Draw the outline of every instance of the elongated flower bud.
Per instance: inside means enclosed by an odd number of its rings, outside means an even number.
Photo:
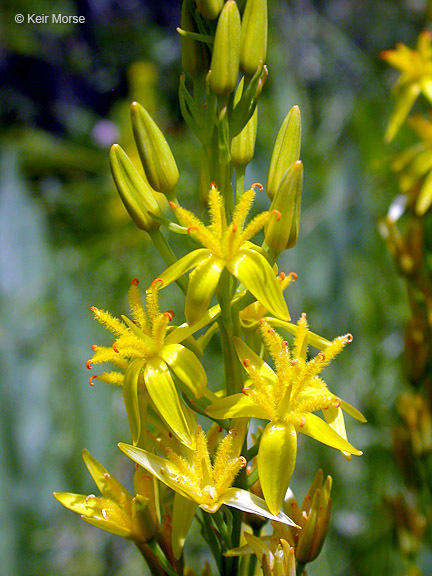
[[[332,484],[332,478],[328,476],[322,487],[317,489],[313,494],[309,494],[308,507],[303,503],[302,508],[303,516],[306,520],[302,526],[302,530],[299,533],[299,537],[296,549],[296,558],[298,562],[305,563],[311,562],[319,555],[325,540],[328,531],[331,513],[331,500],[330,496]]]
[[[252,116],[238,135],[233,138],[231,144],[231,161],[234,167],[246,166],[252,159],[254,155],[257,127],[257,107]],[[237,88],[234,100],[234,108],[239,102],[243,92],[244,78],[242,78]]]
[[[216,19],[219,15],[221,11],[224,4],[224,0],[196,0],[197,9],[204,18],[212,20],[212,19]]]
[[[235,89],[238,77],[240,56],[241,22],[240,14],[235,0],[228,0],[224,5],[217,24],[209,77],[209,81],[210,89],[216,94],[221,95],[231,93]]]
[[[282,177],[286,171],[293,163],[299,159],[301,139],[301,123],[300,110],[298,106],[294,106],[290,110],[285,119],[280,129],[274,146],[269,168],[266,192],[271,201],[275,195]]]
[[[270,248],[278,253],[286,249],[294,247],[297,241],[300,225],[301,203],[303,172],[303,166],[301,161],[297,161],[285,172],[271,205],[270,210],[273,214],[266,226],[265,231],[265,241]]]
[[[137,147],[144,170],[150,184],[156,191],[166,193],[170,192],[178,182],[179,174],[175,161],[169,146],[163,134],[146,110],[138,102],[133,102],[131,106],[131,115],[134,135]]]
[[[240,66],[244,73],[252,76],[256,71],[261,62],[264,64],[266,59],[268,18],[267,13],[267,0],[247,0],[242,20],[240,62]]]
[[[181,35],[181,56],[182,68],[184,72],[194,78],[202,76],[208,72],[210,59],[207,45],[192,38]],[[183,0],[181,12],[181,27],[184,31],[197,33],[198,31],[189,6],[189,0]]]
[[[114,144],[111,148],[110,153],[110,164],[113,178],[120,196],[129,214],[137,226],[146,231],[157,229],[160,224],[147,213],[150,211],[156,215],[162,215],[159,205],[151,189],[136,170],[133,164],[125,152],[118,144]]]

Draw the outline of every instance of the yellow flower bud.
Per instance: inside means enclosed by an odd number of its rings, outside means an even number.
[[[247,0],[242,21],[241,39],[240,66],[244,73],[252,76],[256,71],[261,62],[265,63],[267,47],[267,30],[268,26],[267,7],[267,0]]]
[[[219,15],[221,11],[224,4],[224,0],[196,0],[197,9],[204,18],[212,20],[212,19],[216,19]]]
[[[146,231],[157,229],[160,224],[149,215],[149,211],[159,216],[163,216],[160,207],[151,189],[136,170],[132,162],[124,151],[118,144],[114,144],[111,148],[110,153],[110,164],[113,178],[122,201],[132,219],[138,227]]]
[[[300,225],[301,201],[303,173],[303,166],[301,161],[296,161],[284,174],[270,208],[270,212],[272,212],[272,217],[265,227],[265,241],[270,248],[278,253],[286,249],[294,247],[297,241]]]
[[[209,82],[210,88],[215,94],[220,95],[228,94],[234,91],[237,83],[239,69],[240,53],[241,25],[240,14],[235,0],[227,0],[222,10],[217,24],[209,77]]]
[[[131,106],[131,115],[134,135],[137,147],[144,170],[150,184],[156,191],[166,193],[170,192],[178,182],[179,174],[175,161],[169,146],[161,131],[146,110],[138,102],[133,102]]]
[[[300,110],[298,106],[293,106],[287,115],[280,129],[274,146],[269,168],[266,193],[272,201],[283,175],[290,166],[299,159],[301,139],[301,123]]]
[[[181,35],[181,54],[182,70],[194,78],[198,78],[209,71],[209,51],[207,45],[192,38]],[[189,0],[183,0],[181,12],[181,29],[188,32],[198,32],[197,28],[189,7]]]

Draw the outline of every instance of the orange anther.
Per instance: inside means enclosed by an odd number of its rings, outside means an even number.
[[[276,215],[276,221],[280,221],[281,218],[281,214],[279,210],[273,209],[271,212],[271,213]]]
[[[195,226],[191,226],[187,228],[187,234],[189,235],[191,231],[197,230],[199,229]]]
[[[103,475],[105,479],[109,479],[110,478],[110,474],[106,472],[107,473],[103,473],[105,474]]]
[[[282,340],[282,346],[286,347],[290,346],[289,345],[288,341],[284,340],[283,342]]]
[[[293,272],[291,272],[288,274],[290,277],[292,282],[295,282],[296,281],[298,277],[297,273]]]
[[[341,399],[337,397],[335,397],[335,405],[338,409],[341,405]]]
[[[131,284],[136,286],[139,285],[139,280],[136,278],[135,278],[131,280]]]
[[[276,331],[272,328],[271,328],[266,331],[270,334],[274,334],[275,332]]]
[[[117,353],[119,353],[118,346],[117,348],[117,344],[115,341],[112,345],[112,349]]]
[[[222,430],[222,426],[219,426],[218,428],[218,432],[221,433],[223,429]]]
[[[86,367],[87,369],[91,369],[92,368],[92,364],[90,359],[86,361]]]
[[[290,366],[292,366],[296,365],[299,361],[299,359],[295,359],[293,360],[292,360],[290,364],[292,365]]]
[[[320,362],[324,362],[325,360],[325,354],[323,352],[319,352],[317,355],[319,358],[320,356]]]
[[[345,339],[347,343],[351,343],[353,341],[353,337],[351,333],[349,333],[345,335]]]
[[[234,222],[236,221],[232,222],[232,232],[234,233],[236,232],[238,227],[236,222]]]
[[[210,184],[210,188],[213,189],[217,189],[217,186],[215,182],[213,180]]]
[[[263,187],[261,183],[256,182],[252,184],[251,185],[251,189],[258,188],[261,192],[263,189]]]
[[[329,408],[328,404],[327,406],[324,407],[323,410],[328,410]]]
[[[251,389],[247,388],[243,388],[242,391],[242,393],[246,396],[248,396],[248,391]]]
[[[299,427],[303,427],[305,425],[306,421],[304,417],[303,416],[299,424]]]
[[[231,434],[236,437],[238,436],[238,431],[236,429],[232,429],[228,432]]]
[[[250,364],[250,360],[247,358],[245,358],[242,362],[244,366],[245,367],[247,368]]]
[[[171,322],[175,315],[173,311],[171,310],[167,310],[162,314],[168,318],[169,322]]]
[[[94,386],[94,384],[93,380],[97,378],[97,375],[94,375],[90,377],[89,380],[89,384],[90,386]]]
[[[164,283],[164,282],[161,278],[157,277],[159,278],[154,279],[151,284],[152,286],[156,286],[157,283],[160,283],[162,286]]]
[[[305,320],[306,318],[306,314],[304,311],[301,315],[301,318]]]
[[[172,209],[176,209],[178,207],[176,203],[172,201],[169,201],[169,204]]]
[[[262,325],[266,323],[266,322],[265,318],[261,318],[260,321],[260,322]]]
[[[94,345],[91,345],[92,350],[95,351],[97,350],[97,345],[93,344]]]
[[[286,276],[284,272],[280,272],[279,277],[280,280],[284,280]]]
[[[242,456],[239,457],[239,458],[241,466],[241,468],[244,468],[247,464],[247,463],[246,459]]]
[[[97,307],[93,306],[91,306],[90,309],[92,312],[96,312],[98,310]]]

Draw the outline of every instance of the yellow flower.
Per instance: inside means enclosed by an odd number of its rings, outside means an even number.
[[[243,228],[248,213],[251,207],[255,194],[253,186],[240,197],[233,214],[232,221],[229,225],[226,220],[222,196],[215,185],[211,186],[208,199],[210,220],[210,225],[206,226],[191,212],[172,202],[170,204],[181,224],[187,228],[189,234],[205,247],[190,252],[159,275],[164,287],[173,282],[190,269],[195,268],[190,275],[185,304],[185,316],[189,325],[195,324],[205,312],[217,287],[220,278],[225,268],[267,309],[278,318],[289,320],[289,313],[278,281],[270,265],[257,246],[248,241],[263,228],[271,216],[271,212],[262,212]]]
[[[260,331],[274,361],[276,372],[239,339],[234,339],[237,353],[250,378],[242,393],[231,395],[216,402],[205,410],[212,418],[253,417],[270,420],[261,437],[257,460],[260,481],[265,499],[272,513],[277,513],[283,501],[295,465],[298,433],[300,432],[350,455],[362,454],[347,441],[342,409],[362,422],[365,418],[354,408],[330,392],[319,374],[353,337],[349,334],[335,339],[325,349],[310,360],[306,360],[308,337],[308,326],[304,314],[297,323],[297,332],[291,353],[287,344],[264,319]],[[322,409],[325,421],[312,413]]]
[[[237,421],[237,428],[230,431],[219,443],[212,463],[210,456],[206,436],[199,425],[196,434],[196,449],[192,451],[185,449],[185,455],[180,455],[168,448],[166,459],[136,447],[120,443],[119,447],[128,456],[176,492],[173,513],[173,548],[175,556],[179,557],[197,506],[209,513],[216,513],[223,504],[248,512],[256,514],[291,525],[296,525],[283,513],[272,514],[262,499],[249,492],[231,486],[237,475],[246,464],[245,458],[240,456],[247,425],[246,420]]]
[[[193,352],[179,343],[212,320],[218,312],[216,307],[211,310],[192,329],[187,324],[169,330],[168,325],[174,315],[172,311],[160,313],[158,302],[158,289],[161,283],[156,279],[147,294],[147,311],[143,306],[138,286],[138,280],[134,279],[129,290],[129,301],[134,322],[122,315],[122,321],[95,307],[91,308],[97,320],[117,337],[112,347],[93,346],[94,356],[86,363],[89,369],[95,364],[110,362],[121,371],[106,372],[90,378],[90,385],[95,377],[102,381],[123,387],[123,394],[134,444],[146,444],[146,428],[145,424],[148,399],[152,401],[159,415],[180,441],[192,447],[194,442],[195,416],[180,400],[174,384],[172,373],[197,397],[202,397],[206,388],[206,374],[201,364]]]
[[[104,530],[130,540],[143,543],[148,541],[154,537],[158,531],[160,522],[160,514],[155,505],[154,481],[152,477],[141,479],[139,483],[140,492],[134,498],[87,450],[83,450],[82,455],[87,468],[101,493],[99,497],[92,494],[84,495],[62,492],[55,492],[54,497],[65,507],[81,515],[83,520]],[[143,475],[138,470],[136,474]]]
[[[400,42],[395,49],[383,51],[380,56],[392,66],[400,70],[401,74],[396,84],[395,89],[397,96],[397,100],[395,108],[391,116],[385,137],[387,141],[391,141],[394,137],[407,116],[417,98],[421,93],[432,103],[432,58],[431,35],[428,31],[423,31],[418,37],[416,50],[412,50]]]

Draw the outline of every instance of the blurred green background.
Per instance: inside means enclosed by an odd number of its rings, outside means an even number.
[[[107,159],[109,146],[116,140],[134,154],[127,107],[134,98],[149,108],[165,131],[181,171],[178,197],[188,206],[197,199],[198,145],[183,123],[177,102],[181,44],[174,28],[179,24],[180,1],[111,0],[2,2],[0,17],[0,141],[0,367],[1,371],[0,428],[0,571],[1,575],[130,576],[147,573],[135,547],[83,523],[52,499],[54,489],[89,494],[95,489],[79,455],[84,446],[129,485],[131,468],[115,447],[118,440],[128,440],[127,425],[120,392],[98,384],[89,389],[86,366],[91,344],[109,342],[109,337],[93,320],[89,308],[93,304],[119,315],[127,310],[125,294],[133,276],[148,282],[164,267],[146,237],[134,227],[114,192]],[[247,173],[246,183],[265,181],[273,143],[282,120],[291,105],[300,104],[304,126],[302,149],[305,173],[301,234],[296,248],[283,254],[279,268],[298,273],[298,280],[286,293],[293,319],[306,310],[311,329],[329,338],[351,331],[355,342],[326,370],[325,378],[332,390],[361,409],[369,420],[366,425],[348,421],[349,438],[365,455],[349,464],[340,454],[311,441],[303,441],[292,485],[301,499],[318,466],[334,476],[332,530],[321,557],[307,570],[311,576],[398,575],[406,571],[397,549],[393,521],[385,499],[397,490],[400,481],[392,453],[391,429],[396,419],[395,400],[405,386],[402,374],[403,325],[408,312],[405,292],[377,229],[377,221],[398,191],[388,165],[399,144],[385,145],[382,137],[393,103],[388,93],[396,75],[379,59],[379,52],[401,41],[413,47],[418,33],[427,26],[427,5],[421,0],[272,0],[270,6],[269,79],[260,105],[257,154]],[[16,13],[83,15],[87,21],[81,25],[15,24]],[[169,303],[181,321],[181,296],[173,288]],[[431,551],[420,551],[424,574],[432,573]],[[191,545],[195,567],[202,563],[196,545]],[[208,365],[210,379],[219,377],[218,367]],[[264,196],[258,204],[268,206]]]

